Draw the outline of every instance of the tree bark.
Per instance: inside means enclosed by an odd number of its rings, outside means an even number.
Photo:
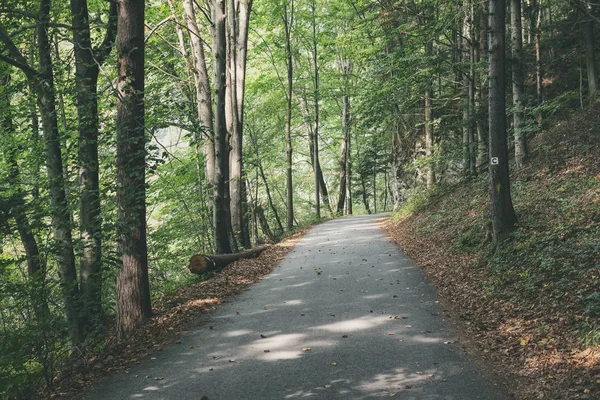
[[[590,101],[593,99],[598,89],[598,83],[595,60],[594,37],[593,21],[588,16],[584,16],[586,19],[583,24],[583,29],[585,45],[585,51],[586,67],[588,83],[588,94]],[[590,1],[587,1],[586,7],[590,13],[591,9]]]
[[[232,126],[231,137],[230,169],[231,220],[233,229],[240,243],[246,248],[250,247],[250,240],[245,218],[246,199],[243,175],[242,143],[243,135],[243,117],[246,63],[249,20],[252,4],[252,0],[230,0],[228,9],[229,21],[229,73],[230,83],[229,90],[231,105]]]
[[[462,143],[463,147],[463,174],[466,176],[472,176],[476,174],[473,156],[474,152],[473,148],[474,142],[473,111],[473,96],[474,98],[473,84],[471,51],[473,47],[471,43],[473,41],[471,25],[472,25],[472,17],[467,9],[463,22],[462,48],[463,62],[468,61],[469,69],[463,72],[463,125],[462,129],[463,133]]]
[[[516,229],[517,219],[513,206],[510,191],[508,148],[506,134],[505,83],[505,33],[506,5],[505,0],[489,0],[489,24],[490,28],[489,41],[489,148],[490,162],[489,166],[490,172],[490,205],[494,237],[497,242],[501,242],[508,233]]]
[[[227,69],[225,0],[212,0],[213,44],[212,43],[214,78],[215,102],[214,137],[215,162],[213,196],[213,216],[215,231],[214,237],[216,253],[225,254],[232,252],[229,236],[230,218],[229,212],[230,204],[229,193],[227,185],[229,178],[229,151],[227,141],[227,130],[225,110],[226,98],[226,79]]]
[[[51,49],[48,34],[50,23],[50,0],[40,0],[39,23],[38,27],[39,71],[39,78],[37,82],[38,104],[42,118],[42,123],[46,148],[46,167],[50,190],[50,202],[54,240],[56,248],[56,255],[61,278],[61,287],[69,331],[69,335],[73,343],[80,343],[83,339],[83,331],[79,315],[80,309],[80,303],[74,252],[71,231],[71,217],[66,199],[65,182],[63,172],[61,144],[59,135]]]
[[[483,165],[487,159],[487,143],[485,127],[485,111],[482,103],[485,96],[486,90],[487,79],[483,79],[480,73],[478,71],[475,76],[475,80],[478,84],[476,88],[475,97],[476,128],[477,134],[477,153],[476,162],[477,166]],[[485,58],[487,54],[487,24],[487,8],[484,2],[480,11],[479,41],[479,45],[476,49],[475,61],[479,64],[483,58]]]
[[[435,173],[435,167],[432,160],[433,154],[433,146],[434,142],[433,131],[432,102],[432,78],[430,74],[427,78],[425,89],[425,119],[424,123],[425,139],[425,155],[427,159],[426,178],[426,182],[427,188],[432,188],[436,180]],[[425,46],[425,57],[427,58],[432,56],[433,52],[433,42],[429,39]]]
[[[362,197],[364,207],[368,214],[369,214],[373,213],[371,212],[367,196],[367,192],[365,180],[364,176],[361,174]]]
[[[80,259],[80,288],[82,304],[82,316],[84,325],[91,329],[101,323],[102,311],[101,291],[102,287],[101,260],[101,219],[99,193],[98,160],[98,144],[99,130],[97,88],[99,69],[112,49],[116,34],[116,3],[111,3],[108,18],[108,25],[103,42],[99,47],[93,48],[90,31],[89,16],[87,0],[70,0],[72,19],[75,62],[75,76],[79,138],[79,158],[80,168],[79,173],[80,195],[80,237],[82,244]]]
[[[204,151],[206,166],[206,176],[209,193],[213,191],[215,185],[214,176],[215,157],[213,117],[211,87],[206,61],[202,39],[197,23],[193,0],[183,0],[184,21],[189,32],[194,67],[193,69],[196,94],[198,119],[200,130],[196,135],[196,140],[199,144],[204,139],[203,153]],[[212,209],[212,200],[210,204]]]
[[[343,215],[347,196],[347,176],[348,154],[348,145],[351,129],[350,100],[348,95],[344,94],[342,101],[342,122],[343,138],[340,150],[341,154],[339,166],[340,167],[339,180],[339,193],[336,214],[339,216]]]
[[[536,69],[536,96],[538,108],[542,105],[543,101],[543,75],[541,55],[541,25],[542,19],[541,4],[541,0],[539,0],[537,7],[537,12],[535,32],[535,47]],[[537,115],[538,128],[541,131],[543,127],[543,115],[541,110],[538,110]]]
[[[313,164],[315,187],[315,216],[318,220],[321,218],[320,205],[320,181],[319,173],[320,169],[319,156],[319,86],[318,55],[316,29],[316,4],[315,0],[312,0],[311,6],[312,14],[312,33],[313,45],[312,52],[313,66],[314,110],[313,150],[314,158]]]
[[[286,185],[287,207],[287,220],[286,227],[289,232],[293,229],[294,214],[293,201],[293,153],[291,132],[292,116],[293,75],[293,64],[291,46],[291,31],[294,21],[294,0],[290,0],[289,4],[287,0],[284,3],[284,11],[283,20],[285,35],[285,47],[287,74],[286,111],[285,142],[286,140]],[[290,8],[288,12],[288,3]]]
[[[144,102],[144,0],[120,0],[117,4],[117,53],[118,61],[117,74],[117,161],[117,252],[122,259],[117,271],[117,332],[120,339],[124,338],[149,318],[152,312],[150,297],[146,234],[145,149]]]
[[[512,81],[513,113],[513,123],[515,146],[515,159],[517,168],[523,167],[527,157],[527,145],[526,134],[523,127],[524,74],[523,69],[523,53],[521,0],[511,0],[511,30],[512,64]]]

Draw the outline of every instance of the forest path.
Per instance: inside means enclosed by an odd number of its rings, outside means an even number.
[[[106,379],[89,394],[91,400],[149,399],[200,400],[205,396],[210,400],[265,400],[307,398],[324,399],[363,399],[395,396],[404,400],[421,399],[470,400],[474,399],[503,400],[509,398],[492,385],[480,374],[456,341],[456,335],[436,300],[435,293],[422,274],[379,229],[377,222],[382,215],[342,218],[324,223],[312,229],[287,256],[273,273],[207,317],[207,321],[182,338],[180,344],[170,346],[129,371]]]

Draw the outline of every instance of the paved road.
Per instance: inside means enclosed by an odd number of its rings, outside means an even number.
[[[430,286],[425,282],[422,274],[377,227],[377,216],[361,216],[330,221],[312,229],[287,256],[273,273],[210,316],[209,321],[198,327],[179,344],[166,348],[129,372],[106,379],[90,394],[90,400],[148,399],[199,400],[204,396],[211,400],[339,399],[370,399],[390,396],[405,400],[421,399],[442,400],[507,400],[500,390],[485,380],[463,352]]]

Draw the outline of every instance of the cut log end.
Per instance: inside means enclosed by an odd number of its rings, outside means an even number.
[[[207,270],[212,264],[208,258],[204,255],[200,254],[196,254],[190,258],[188,267],[190,271],[195,274],[201,274]]]

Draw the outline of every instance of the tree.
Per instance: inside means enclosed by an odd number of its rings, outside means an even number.
[[[226,104],[226,76],[227,72],[226,31],[226,13],[225,0],[213,0],[211,5],[213,32],[213,41],[212,45],[213,59],[215,100],[214,133],[215,168],[214,173],[213,204],[213,212],[215,249],[217,253],[231,253],[232,249],[229,240],[230,215],[229,211],[230,201],[227,183],[229,179],[229,151],[227,143],[227,132],[225,102]]]
[[[523,119],[524,83],[523,60],[523,52],[521,0],[511,0],[511,36],[512,58],[512,81],[513,113],[513,123],[515,146],[515,159],[517,168],[523,168],[527,155],[527,143]]]
[[[594,37],[593,21],[589,16],[591,13],[591,2],[588,0],[585,5],[580,7],[585,7],[586,17],[582,27],[584,36],[585,46],[585,55],[588,86],[588,95],[591,100],[594,97],[598,89],[598,83],[595,60]]]
[[[497,242],[501,242],[507,234],[516,229],[517,219],[513,206],[510,189],[508,152],[506,132],[505,78],[505,30],[506,8],[505,0],[489,0],[489,76],[489,131],[490,207],[494,238]]]
[[[250,247],[249,231],[246,225],[246,194],[243,176],[242,146],[243,132],[244,99],[249,21],[252,6],[252,0],[230,0],[228,9],[229,21],[228,39],[229,55],[228,67],[230,116],[231,126],[230,141],[231,145],[230,160],[230,185],[231,207],[231,219],[232,227],[244,247]]]
[[[61,289],[65,313],[69,329],[69,336],[72,343],[77,344],[83,340],[83,331],[80,318],[80,302],[71,229],[71,215],[67,205],[63,167],[63,159],[58,124],[52,55],[49,36],[51,0],[40,0],[37,21],[37,37],[39,66],[36,70],[21,53],[4,27],[0,25],[0,39],[5,45],[10,56],[0,55],[0,59],[22,70],[36,93],[37,101],[42,118],[42,125],[44,133],[47,175],[50,189],[50,211],[52,218],[53,238],[56,250],[56,257],[61,277]]]
[[[283,19],[285,35],[285,60],[287,73],[286,102],[286,123],[285,130],[286,152],[286,183],[287,205],[287,218],[286,227],[288,231],[292,230],[294,221],[293,190],[293,153],[291,132],[292,124],[292,106],[293,84],[293,65],[291,45],[291,32],[294,22],[294,0],[284,0]]]
[[[117,331],[120,339],[128,335],[152,315],[148,270],[148,260],[146,236],[146,185],[145,176],[146,162],[144,112],[144,38],[144,0],[120,0],[117,4],[117,55],[118,59],[117,74],[117,157],[116,161],[117,173],[117,252],[121,258],[121,263],[117,269]]]
[[[95,326],[101,322],[102,309],[101,294],[102,281],[101,266],[101,217],[99,193],[98,158],[99,125],[98,114],[97,84],[100,68],[112,50],[116,34],[116,3],[110,4],[106,33],[100,46],[94,47],[92,44],[87,0],[70,0],[71,7],[75,63],[75,74],[79,136],[79,159],[80,169],[79,173],[80,193],[80,234],[82,245],[80,260],[80,288],[82,304],[82,317],[85,325]]]

